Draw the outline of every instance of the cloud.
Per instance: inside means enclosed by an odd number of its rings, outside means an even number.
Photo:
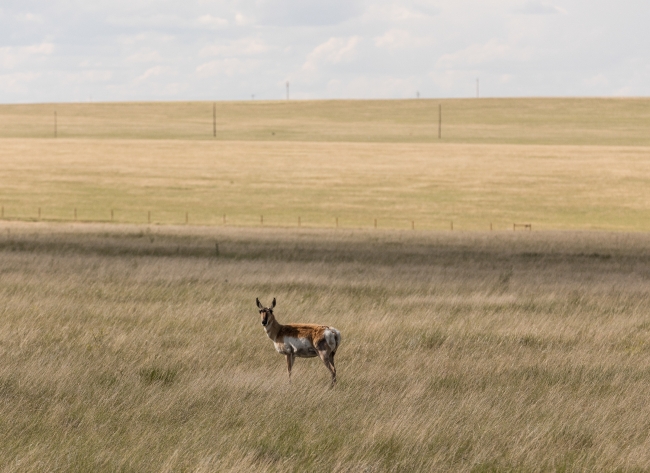
[[[381,36],[379,36],[374,38],[375,47],[386,49],[392,51],[404,49],[413,49],[425,46],[431,46],[434,41],[430,38],[413,36],[408,30],[398,29],[391,29]]]
[[[361,40],[360,36],[355,36],[348,38],[332,38],[314,48],[308,55],[302,69],[308,71],[315,71],[322,65],[329,65],[352,61],[355,58],[357,47]]]
[[[241,56],[248,56],[266,53],[269,51],[270,47],[262,41],[256,38],[242,38],[242,39],[231,41],[226,41],[214,44],[207,45],[202,48],[199,53],[200,57],[213,56],[222,56],[226,57]]]
[[[436,69],[447,70],[464,69],[473,68],[497,61],[524,61],[530,58],[529,52],[525,50],[517,48],[510,44],[497,39],[492,39],[483,44],[473,44],[463,49],[456,52],[442,55],[436,62]]]
[[[6,69],[12,69],[16,67],[20,64],[28,63],[32,58],[51,55],[55,49],[54,43],[44,42],[43,43],[26,46],[14,47],[0,47],[0,65]]]
[[[524,5],[514,11],[517,13],[532,15],[566,14],[568,14],[566,10],[560,7],[553,5],[549,3],[538,0],[528,0]]]
[[[362,12],[362,2],[358,0],[262,0],[256,4],[257,22],[262,25],[287,26],[322,26],[339,24],[356,16]]]
[[[158,65],[147,69],[144,73],[137,77],[134,81],[135,83],[139,83],[147,81],[150,78],[158,76],[164,73],[166,69],[162,66]]]
[[[225,58],[211,61],[202,64],[196,67],[196,72],[199,77],[209,77],[218,76],[235,77],[255,71],[259,69],[259,61],[256,60],[235,58]]]
[[[197,20],[198,25],[212,29],[221,29],[227,27],[229,24],[228,20],[218,17],[213,16],[209,14],[201,15]]]

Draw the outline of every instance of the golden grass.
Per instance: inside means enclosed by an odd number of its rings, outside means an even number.
[[[513,99],[483,99],[357,100],[216,102],[217,140],[238,141],[407,142],[438,142],[438,107],[442,106],[442,142],[462,143],[613,145],[650,145],[650,98],[517,98]],[[213,102],[130,102],[117,103],[0,105],[0,137],[49,138],[54,136],[54,112],[57,112],[57,135],[62,138],[120,138],[213,140]]]
[[[643,234],[521,232],[468,233],[355,230],[153,227],[3,222],[0,232],[0,458],[1,471],[533,471],[647,471],[650,467],[648,383],[650,369],[650,291],[650,238]],[[344,341],[338,354],[339,385],[329,391],[327,371],[318,360],[297,360],[292,384],[288,385],[285,364],[261,329],[254,303],[255,296],[265,301],[278,297],[277,317],[282,321],[331,323],[342,331]]]
[[[3,139],[0,149],[0,201],[7,219],[37,219],[40,206],[42,219],[73,220],[76,207],[78,220],[110,221],[112,208],[116,222],[146,223],[150,211],[152,223],[183,224],[187,214],[190,225],[222,225],[224,213],[229,225],[259,225],[262,214],[265,225],[282,226],[302,226],[335,227],[337,217],[341,227],[374,227],[387,228],[450,229],[452,219],[456,230],[469,230],[512,229],[512,223],[532,223],[534,229],[594,229],[650,231],[650,147],[500,145],[397,143],[229,142],[183,141],[179,140]]]

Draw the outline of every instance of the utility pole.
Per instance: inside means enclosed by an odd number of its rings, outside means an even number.
[[[287,81],[286,84],[286,99],[289,100],[289,81]]]

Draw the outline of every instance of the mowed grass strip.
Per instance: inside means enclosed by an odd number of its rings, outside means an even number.
[[[157,228],[123,226],[4,223],[0,232],[0,328],[0,468],[4,471],[477,471],[645,471],[650,468],[648,381],[650,372],[649,311],[650,240],[643,234],[569,233],[432,233],[232,228]],[[298,359],[289,385],[285,365],[262,330],[253,299],[269,300],[277,296],[276,316],[283,322],[322,322],[341,329],[344,341],[337,356],[339,383],[330,391],[327,372],[319,360]],[[220,256],[208,252],[218,241]]]
[[[6,219],[37,219],[39,207],[44,220],[73,220],[77,208],[77,220],[110,221],[112,209],[114,222],[180,224],[218,225],[236,225],[299,226],[333,227],[364,228],[377,228],[422,229],[447,229],[466,230],[512,230],[513,223],[531,223],[534,229],[593,229],[647,231],[650,225],[650,147],[494,145],[402,143],[226,142],[167,140],[139,140],[3,139],[0,149],[0,200]]]
[[[0,137],[49,138],[54,136],[56,111],[56,133],[59,138],[173,139],[249,141],[397,142],[429,142],[527,144],[618,145],[650,145],[650,98],[496,98],[490,99],[347,100],[215,102],[150,102],[0,105]],[[439,107],[442,107],[442,138],[438,139]],[[213,138],[213,105],[216,109],[217,136]]]

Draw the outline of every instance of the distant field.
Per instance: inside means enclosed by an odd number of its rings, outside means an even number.
[[[650,236],[581,232],[477,233],[162,227],[1,222],[0,231],[0,470],[4,472],[226,472],[550,472],[637,472],[650,470],[650,402]],[[341,329],[344,339],[337,357],[339,383],[330,391],[328,374],[319,360],[298,359],[289,385],[285,365],[262,330],[254,301],[256,296],[267,302],[277,296],[276,316],[283,322],[323,322]]]
[[[37,219],[39,206],[43,220],[73,220],[76,207],[78,220],[110,221],[112,208],[115,222],[147,223],[150,213],[152,224],[185,224],[186,212],[189,224],[223,225],[223,214],[228,225],[261,225],[282,226],[310,226],[335,228],[337,219],[340,227],[373,227],[376,219],[378,228],[449,230],[474,230],[512,230],[512,223],[533,223],[533,229],[565,229],[650,230],[650,147],[625,147],[392,143],[224,142],[172,140],[2,139],[0,150],[0,201],[6,219]]]
[[[609,145],[650,145],[650,99],[605,98],[601,99],[541,98],[515,99],[464,99],[282,101],[216,102],[217,141],[313,141],[336,142],[460,143]],[[57,112],[57,133],[60,138],[113,138],[213,140],[213,102],[178,102],[148,103],[113,103],[0,105],[0,137],[49,138],[54,135],[54,112]],[[442,106],[442,140],[438,140],[438,107]]]
[[[77,220],[108,221],[125,222],[165,224],[224,225],[253,225],[335,227],[375,227],[402,229],[452,229],[469,230],[511,229],[514,223],[531,223],[534,229],[589,229],[649,231],[650,223],[650,99],[471,99],[443,100],[216,102],[217,138],[212,137],[212,102],[0,105],[0,201],[5,219],[38,219],[57,220]],[[442,140],[438,139],[438,104],[443,110]],[[57,139],[53,138],[55,109],[57,113]]]

